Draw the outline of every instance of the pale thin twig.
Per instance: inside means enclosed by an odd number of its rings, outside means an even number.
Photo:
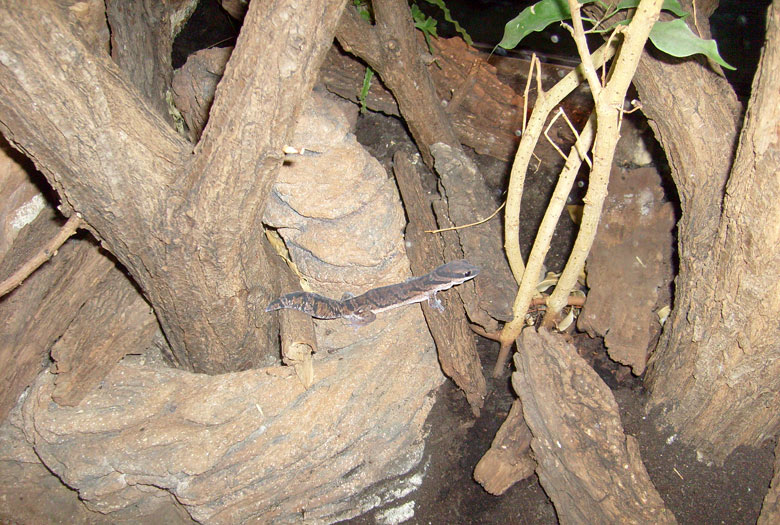
[[[20,268],[0,284],[0,298],[11,291],[19,285],[40,266],[56,254],[59,247],[70,237],[74,234],[81,224],[81,219],[78,213],[74,213],[51,240],[37,253]]]
[[[497,215],[500,210],[505,206],[506,202],[505,200],[492,214],[485,218],[475,222],[459,226],[455,226],[441,229],[433,230],[425,230],[424,233],[439,233],[447,231],[457,230],[478,225],[482,224],[490,220]]]
[[[568,157],[549,136],[548,133],[550,129],[557,119],[562,116],[568,126],[575,136],[575,141],[579,140],[579,133],[569,119],[562,107],[559,108],[555,115],[543,133],[549,142],[565,161]],[[586,163],[592,168],[592,163],[586,153],[583,157]]]

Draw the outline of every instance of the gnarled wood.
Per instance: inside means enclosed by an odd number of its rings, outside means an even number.
[[[780,133],[776,124],[780,117],[776,94],[780,93],[780,7],[775,1],[768,14],[767,42],[757,71],[736,157],[733,157],[739,111],[735,96],[723,79],[693,59],[671,66],[645,55],[635,81],[646,112],[669,157],[673,176],[679,191],[683,215],[677,228],[680,241],[680,273],[677,280],[674,310],[667,324],[647,378],[651,390],[650,407],[666,407],[661,417],[706,456],[720,462],[738,445],[757,445],[780,430],[780,334],[775,313],[780,307],[780,234],[776,226],[780,221],[780,208],[776,196],[780,191]]]
[[[6,416],[22,392],[32,381],[48,361],[48,352],[52,344],[59,339],[84,304],[93,296],[95,286],[102,281],[115,264],[101,253],[91,241],[80,239],[70,239],[59,251],[58,255],[37,270],[21,286],[0,300],[0,318],[3,322],[0,334],[0,380],[4,386],[0,398],[0,420]],[[3,261],[2,273],[10,273],[40,247],[38,239],[47,237],[57,231],[59,224],[54,219],[54,211],[50,209],[44,211],[19,234],[12,249]]]
[[[437,312],[426,304],[422,305],[424,315],[436,345],[442,370],[463,390],[474,414],[478,417],[483,404],[487,389],[476,347],[474,335],[469,328],[465,310],[458,296],[454,291],[438,295],[444,307],[444,312]],[[405,236],[407,251],[414,275],[421,275],[445,262],[443,257],[441,242],[437,234],[425,233],[436,229],[436,222],[429,204],[425,200],[419,177],[408,154],[399,151],[394,157],[394,172],[405,208],[408,220]]]
[[[474,470],[474,479],[483,486],[486,491],[494,495],[501,495],[517,482],[532,475],[536,467],[536,463],[531,454],[530,445],[532,437],[530,429],[523,419],[522,402],[517,398],[513,403],[508,416],[499,429],[489,449],[480,460]]]
[[[617,405],[609,388],[577,353],[573,346],[544,330],[527,329],[522,333],[514,359],[517,370],[512,376],[512,385],[522,400],[524,417],[533,435],[531,443],[538,465],[537,470],[541,484],[553,502],[561,523],[676,523],[673,513],[667,509],[649,478],[641,459],[636,439],[624,434]]]
[[[209,125],[195,150],[154,113],[108,56],[87,48],[72,34],[69,22],[49,2],[0,2],[0,39],[0,129],[10,141],[27,152],[69,206],[80,212],[99,238],[132,275],[154,307],[180,367],[214,373],[276,362],[276,324],[261,309],[279,290],[267,261],[267,246],[258,234],[263,206],[283,159],[281,151],[292,131],[301,105],[311,88],[320,62],[329,46],[345,0],[318,0],[303,10],[292,0],[278,0],[270,4],[257,2],[249,10],[236,52],[219,87]]]
[[[56,387],[52,395],[53,400],[62,406],[76,406],[82,401],[89,391],[96,387],[120,359],[130,353],[139,353],[149,346],[158,324],[150,306],[120,269],[112,265],[102,280],[87,291],[92,295],[78,311],[77,315],[51,349],[52,359],[56,361]],[[59,312],[51,312],[55,317]]]

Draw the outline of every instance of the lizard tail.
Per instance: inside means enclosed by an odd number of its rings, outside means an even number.
[[[271,302],[264,310],[268,312],[286,308],[298,310],[313,317],[321,319],[334,319],[342,317],[342,302],[309,292],[294,292],[285,295]]]

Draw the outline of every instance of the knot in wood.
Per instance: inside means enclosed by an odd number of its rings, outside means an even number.
[[[385,48],[390,52],[396,55],[399,51],[399,46],[400,48],[398,41],[395,39],[388,39],[385,43]]]

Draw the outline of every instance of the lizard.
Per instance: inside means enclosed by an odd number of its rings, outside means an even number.
[[[405,305],[426,301],[434,308],[440,311],[445,309],[436,294],[478,276],[480,269],[465,260],[456,260],[445,264],[422,276],[412,278],[400,283],[372,289],[356,297],[346,292],[340,301],[314,293],[299,291],[284,295],[273,301],[265,308],[266,312],[287,308],[298,310],[318,319],[334,319],[343,318],[358,326],[368,324],[374,321],[378,313]]]

